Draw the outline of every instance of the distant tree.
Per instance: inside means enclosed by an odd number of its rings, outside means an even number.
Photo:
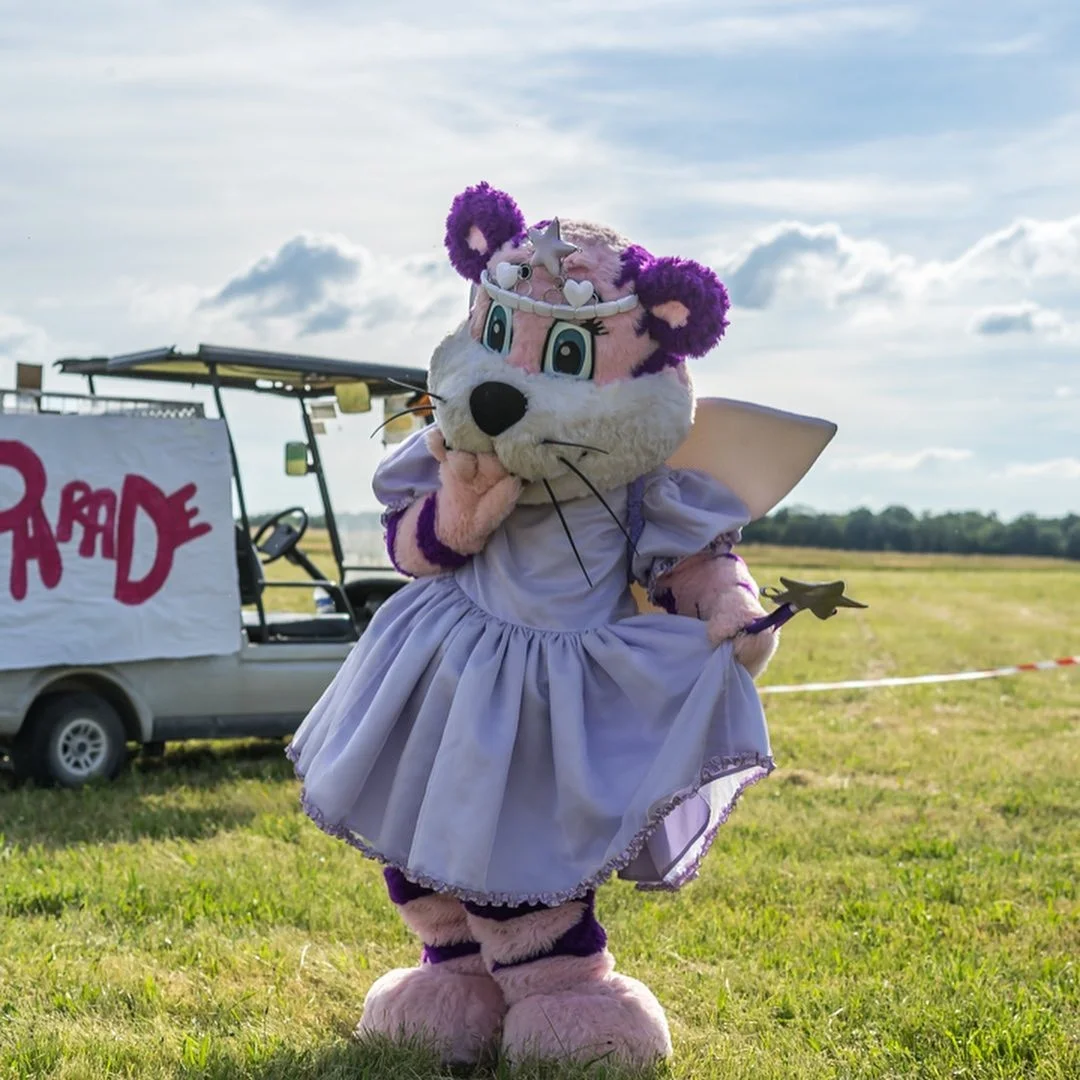
[[[916,531],[918,523],[914,514],[903,506],[890,506],[878,515],[877,523],[885,550],[906,551],[916,550]]]
[[[1080,560],[1080,519],[1075,519],[1070,524],[1065,534],[1064,551],[1063,553],[1066,558]]]
[[[1006,533],[1008,549],[1010,553],[1033,555],[1039,554],[1039,520],[1033,515],[1027,514],[1018,518],[1006,527]]]
[[[859,550],[881,550],[881,533],[879,529],[873,512],[865,508],[859,508],[848,515],[843,528],[844,546],[850,549]]]

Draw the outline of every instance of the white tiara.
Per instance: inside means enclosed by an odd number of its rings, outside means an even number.
[[[518,294],[491,281],[485,269],[481,273],[480,284],[492,300],[514,309],[547,317],[554,317],[575,321],[588,321],[595,318],[608,318],[634,309],[640,303],[637,295],[632,293],[614,300],[585,303],[584,301],[597,296],[592,282],[569,279],[564,282],[561,290],[568,303],[556,304]],[[500,263],[496,269],[499,279],[509,282],[511,273],[517,280],[519,264]]]

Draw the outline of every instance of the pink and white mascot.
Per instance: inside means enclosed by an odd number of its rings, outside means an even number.
[[[794,486],[833,435],[832,424],[718,399],[696,403],[685,360],[711,351],[727,327],[728,295],[713,271],[691,260],[656,256],[601,225],[553,218],[528,226],[513,198],[482,183],[453,200],[445,241],[453,267],[473,285],[470,312],[431,359],[428,385],[437,421],[392,451],[375,474],[392,561],[413,580],[385,603],[290,745],[308,813],[320,827],[383,863],[390,900],[423,943],[419,966],[382,975],[368,993],[359,1032],[431,1039],[447,1061],[470,1062],[500,1046],[506,1058],[613,1059],[645,1065],[672,1051],[665,1013],[646,985],[618,971],[595,907],[595,889],[614,873],[647,889],[677,890],[692,878],[739,794],[773,768],[765,719],[754,683],[778,645],[774,626],[762,630],[758,587],[735,550],[741,528]],[[652,602],[643,612],[631,591],[635,583]]]

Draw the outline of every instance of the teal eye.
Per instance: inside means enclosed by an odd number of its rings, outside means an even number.
[[[549,331],[544,351],[542,370],[546,373],[584,379],[591,379],[593,375],[593,338],[590,332],[575,324],[564,322],[555,322]]]
[[[508,353],[511,346],[512,328],[511,311],[499,304],[491,304],[485,323],[482,341],[485,346],[492,351],[504,354]]]

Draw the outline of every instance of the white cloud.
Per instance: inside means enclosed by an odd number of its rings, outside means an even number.
[[[43,328],[18,316],[0,312],[0,388],[8,388],[14,385],[17,363],[47,365],[58,356],[58,347]]]
[[[573,0],[554,0],[543,11],[543,21],[550,26],[572,26],[575,37],[598,49],[639,53],[645,41],[651,51],[682,54],[688,51],[718,55],[743,54],[759,50],[806,50],[824,47],[847,39],[903,35],[918,25],[919,14],[911,5],[880,2],[827,5],[798,4],[799,9],[762,11],[755,0],[742,4],[726,3],[724,15],[713,15],[714,5],[659,5],[649,0],[606,0],[602,3]],[[405,23],[395,24],[400,36],[392,35],[389,47],[395,55],[446,55],[447,48],[456,46],[459,55],[489,57],[491,49],[505,44],[505,38],[497,33],[489,4],[466,2],[449,8],[434,4]],[[528,34],[530,55],[566,53],[566,35],[536,33],[536,12],[531,8],[502,7],[498,23],[514,37]],[[467,18],[471,6],[476,18]]]
[[[1074,391],[1072,387],[1066,385],[1062,385],[1055,388],[1054,393],[1054,398],[1061,400],[1068,399],[1073,395]]]
[[[813,225],[793,220],[761,229],[734,255],[717,254],[713,261],[722,272],[737,306],[756,308],[809,301],[833,308],[867,303],[903,309],[908,316],[929,306],[971,303],[981,296],[996,299],[1014,294],[1018,286],[1055,296],[1063,303],[1080,301],[1080,215],[1057,220],[1037,221],[1025,218],[982,237],[953,260],[923,260],[895,251],[877,240],[854,237],[836,223]],[[968,318],[969,329],[980,336],[1018,332],[1047,335],[1062,334],[1069,329],[1064,314],[1033,300],[996,302]]]
[[[909,453],[880,452],[851,457],[834,459],[829,464],[831,469],[838,471],[853,471],[910,472],[970,461],[974,456],[972,451],[966,449],[946,448],[929,448]]]
[[[133,317],[144,323],[185,323],[198,332],[227,332],[237,324],[279,337],[306,337],[350,331],[372,331],[407,322],[411,325],[441,318],[446,324],[458,310],[463,316],[468,288],[440,256],[415,256],[398,259],[377,256],[344,238],[301,233],[237,272],[222,286],[209,292],[192,285],[152,288],[140,283],[129,283]]]
[[[831,305],[860,296],[888,297],[915,273],[916,265],[913,259],[894,255],[881,243],[871,240],[857,240],[849,236],[836,224],[813,226],[797,222],[784,222],[759,232],[743,250],[722,264],[722,274],[731,292],[734,303],[742,307],[761,308],[769,306],[779,297],[795,295],[817,299]]]
[[[274,253],[263,257],[229,281],[215,294],[203,302],[207,307],[235,305],[248,317],[255,319],[299,315],[316,318],[326,313],[327,294],[335,285],[352,282],[361,273],[362,261],[361,252],[352,250],[345,241],[302,234],[289,240]]]
[[[48,347],[48,337],[43,329],[17,316],[0,313],[0,358],[15,360],[39,362],[46,358]]]
[[[1006,227],[982,237],[952,263],[932,264],[945,279],[972,280],[979,281],[1004,279],[1025,282],[1044,280],[1080,281],[1080,214],[1057,220],[1037,220],[1022,217]]]
[[[712,15],[712,5],[679,4],[676,11],[648,0],[608,0],[584,4],[578,0],[551,0],[541,12],[544,26],[572,28],[575,39],[599,50],[638,53],[646,41],[651,51],[665,53],[693,52],[720,55],[770,49],[808,50],[852,38],[892,36],[910,31],[918,23],[918,13],[908,4],[875,3],[802,6],[804,10],[774,10],[763,14],[754,1],[727,4],[724,15]],[[347,52],[360,63],[439,62],[451,55],[465,61],[488,61],[527,36],[529,56],[564,56],[568,50],[567,34],[537,32],[537,11],[505,4],[497,13],[480,0],[464,0],[452,6],[430,1],[415,0],[406,17],[372,13],[369,5],[331,5],[329,18],[312,8],[303,21],[278,15],[294,34],[323,38],[330,61]],[[266,10],[260,19],[222,18],[229,30],[245,33],[249,41],[260,43],[281,26]],[[186,70],[195,58],[182,57]],[[213,70],[208,62],[201,71]]]
[[[924,215],[929,211],[963,203],[971,197],[970,185],[957,181],[945,182],[928,179],[899,180],[870,175],[781,177],[764,175],[728,180],[695,181],[685,185],[684,194],[718,205],[747,207],[762,210],[785,212],[797,206],[799,213],[826,216],[851,215],[886,210],[893,214]]]
[[[0,314],[0,355],[8,356],[23,348],[33,335],[34,329],[22,319],[12,316]]]
[[[1080,480],[1080,458],[1070,457],[1063,457],[1034,463],[1019,463],[1008,465],[1003,474],[1006,478],[1015,479]]]
[[[1015,37],[979,42],[965,43],[958,48],[957,52],[969,55],[987,57],[1000,57],[1015,56],[1036,51],[1044,44],[1044,36],[1037,32],[1029,32]]]
[[[1026,301],[1017,305],[985,308],[975,314],[969,326],[970,331],[976,335],[995,336],[1014,334],[1057,336],[1065,333],[1066,323],[1060,312],[1050,310],[1030,301]]]

